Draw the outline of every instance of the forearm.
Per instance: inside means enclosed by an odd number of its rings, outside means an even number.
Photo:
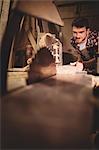
[[[93,58],[87,61],[84,61],[82,62],[84,66],[84,68],[89,68],[96,65],[96,58]]]

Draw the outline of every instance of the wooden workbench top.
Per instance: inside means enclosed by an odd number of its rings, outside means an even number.
[[[93,118],[93,106],[91,102],[93,97],[92,94],[92,90],[90,87],[91,80],[88,81],[85,76],[81,75],[76,76],[74,75],[71,77],[70,75],[64,76],[66,75],[57,75],[52,77],[41,82],[30,85],[9,94],[2,98],[2,144],[4,148],[78,148],[83,148],[90,147],[90,140],[89,136],[92,130]]]

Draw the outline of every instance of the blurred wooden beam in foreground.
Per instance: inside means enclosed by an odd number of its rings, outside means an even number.
[[[93,106],[91,102],[93,97],[91,88],[88,87],[83,84],[80,84],[80,78],[84,82],[87,80],[83,78],[85,77],[79,78],[77,82],[67,81],[62,75],[62,81],[59,76],[54,76],[50,78],[38,83],[31,85],[27,86],[24,88],[10,94],[2,98],[2,147],[5,148],[27,148],[25,149],[32,148],[87,148],[91,147],[90,134],[92,132],[93,116]]]

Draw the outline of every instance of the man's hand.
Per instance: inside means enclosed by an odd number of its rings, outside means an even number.
[[[83,69],[83,63],[77,61],[73,63],[70,63],[70,65],[75,66],[77,69],[82,71]]]
[[[76,66],[76,63],[78,62],[74,62],[69,64],[72,66]]]
[[[32,63],[32,58],[29,58],[27,61],[27,63],[28,65]]]

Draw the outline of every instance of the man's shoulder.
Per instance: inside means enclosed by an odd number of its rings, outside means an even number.
[[[97,30],[90,30],[89,35],[89,37],[97,38],[98,37],[98,33],[99,33]]]
[[[87,43],[87,47],[91,47],[99,45],[98,44],[98,31],[94,30],[93,31],[91,30],[88,37]]]
[[[75,48],[77,48],[77,43],[75,41],[74,37],[71,37],[70,41],[71,45]]]

